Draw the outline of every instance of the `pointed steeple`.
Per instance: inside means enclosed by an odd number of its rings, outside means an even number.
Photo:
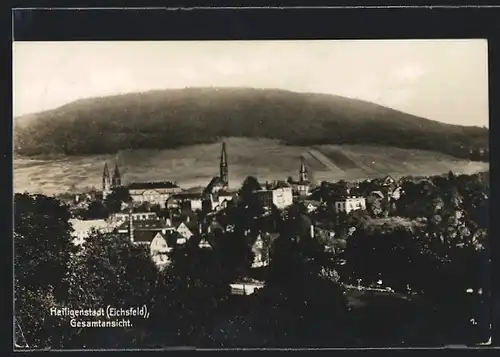
[[[108,191],[110,188],[111,184],[111,180],[107,163],[105,163],[103,172],[102,183],[102,190],[104,191]]]
[[[220,159],[220,178],[227,186],[228,184],[228,168],[227,157],[225,141],[224,143],[223,141]]]
[[[299,174],[299,180],[300,182],[304,182],[308,180],[308,172],[307,167],[306,167],[304,158],[302,156],[301,160],[301,164]]]
[[[223,165],[227,165],[227,159],[226,146],[224,141],[222,144],[222,147],[220,161],[221,166]]]
[[[104,166],[103,177],[109,177],[109,171],[107,163],[106,162]]]
[[[113,186],[116,187],[121,186],[121,175],[119,170],[118,165],[119,164],[115,163],[115,167],[112,182]]]

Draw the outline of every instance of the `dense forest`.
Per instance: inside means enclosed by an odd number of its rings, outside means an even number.
[[[215,142],[222,137],[247,137],[276,139],[291,145],[350,144],[384,145],[405,148],[437,151],[463,158],[488,160],[488,128],[466,127],[445,124],[422,118],[364,101],[323,94],[296,93],[282,90],[267,90],[243,88],[188,88],[177,90],[162,90],[79,100],[56,109],[14,119],[15,150],[17,154],[29,156],[44,155],[81,155],[111,153],[130,148],[175,148],[181,146]]]

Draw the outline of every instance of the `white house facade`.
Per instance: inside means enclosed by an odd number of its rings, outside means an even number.
[[[363,197],[358,197],[352,196],[354,197],[349,197],[345,199],[338,201],[335,202],[335,211],[338,212],[342,212],[349,213],[353,211],[360,210],[366,210],[366,199]]]

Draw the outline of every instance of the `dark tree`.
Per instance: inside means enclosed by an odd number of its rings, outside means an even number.
[[[261,186],[257,179],[253,176],[248,176],[243,182],[242,186],[239,192],[239,196],[240,196],[242,201],[247,205],[254,204],[254,192],[260,190]]]
[[[107,208],[103,203],[102,201],[96,200],[97,201],[92,201],[89,205],[86,212],[84,214],[84,218],[88,220],[101,219],[106,219],[109,217],[109,213],[110,213]]]
[[[68,221],[70,217],[67,207],[55,199],[41,195],[16,194],[14,202],[14,244],[15,310],[16,318],[24,332],[25,337],[29,346],[41,348],[55,346],[61,346],[61,336],[54,331],[61,321],[50,316],[50,307],[63,306],[68,296],[68,283],[66,276],[71,255],[75,250],[71,235],[72,228]]]
[[[306,345],[311,346],[332,346],[340,335],[342,319],[346,316],[347,308],[342,288],[337,282],[339,277],[335,270],[333,257],[324,251],[323,247],[314,240],[306,239],[298,241],[282,235],[273,243],[270,274],[265,287],[259,295],[258,312],[262,320],[275,332],[286,331],[286,335],[279,335],[279,343],[288,346]]]
[[[122,205],[124,203],[128,203],[132,202],[132,198],[129,191],[126,187],[121,186],[119,187],[113,188],[112,192],[107,195],[104,201],[104,203],[110,213],[116,213],[121,211]]]
[[[151,317],[151,327],[154,332],[157,341],[161,341],[164,346],[174,346],[178,345],[195,346],[199,345],[198,341],[203,340],[210,334],[209,328],[211,322],[216,316],[220,304],[226,300],[229,294],[229,281],[225,280],[222,268],[217,255],[212,249],[201,249],[196,246],[192,246],[188,248],[177,248],[172,256],[172,264],[162,274],[152,308]]]
[[[242,278],[248,275],[253,259],[253,253],[251,249],[249,237],[246,236],[237,231],[235,232],[228,232],[221,235],[216,248],[216,253],[221,264],[224,274],[228,281],[233,281],[236,279]]]
[[[68,292],[70,296],[66,307],[77,309],[86,308],[100,309],[109,305],[113,307],[126,309],[132,306],[149,306],[154,296],[158,271],[151,258],[147,248],[133,245],[126,236],[111,234],[104,235],[93,231],[90,237],[86,239],[82,251],[72,260],[68,276],[70,284]],[[72,338],[65,347],[70,348],[105,348],[144,347],[144,340],[147,336],[146,326],[143,318],[132,318],[133,328],[115,329],[74,329]]]

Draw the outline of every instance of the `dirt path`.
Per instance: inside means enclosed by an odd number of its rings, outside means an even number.
[[[325,167],[335,173],[343,173],[344,171],[337,166],[333,164],[331,160],[319,151],[315,149],[311,148],[308,152],[309,154],[317,160],[321,162]]]

